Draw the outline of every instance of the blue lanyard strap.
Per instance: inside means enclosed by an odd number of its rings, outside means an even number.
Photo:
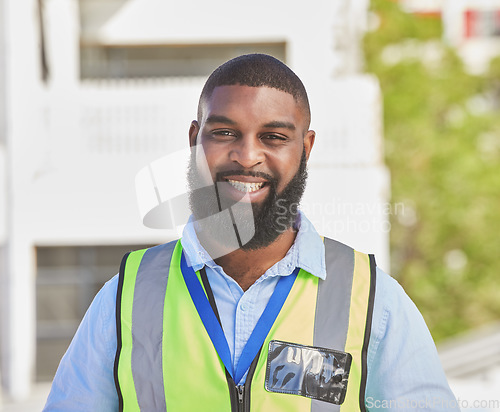
[[[297,267],[292,274],[288,276],[281,276],[269,301],[264,311],[259,319],[246,344],[239,359],[234,378],[234,382],[238,383],[244,375],[262,346],[283,305],[293,285],[299,271]]]
[[[192,300],[211,340],[219,356],[227,370],[233,377],[234,375],[230,351],[225,336],[199,281],[192,267],[187,265],[184,252],[181,257],[181,269],[184,279]]]
[[[288,295],[293,285],[300,268],[296,268],[292,274],[288,276],[282,276],[278,282],[272,295],[263,313],[257,323],[241,354],[238,364],[235,371],[232,364],[229,348],[222,328],[206,296],[193,268],[187,265],[184,252],[181,257],[181,269],[184,279],[192,300],[211,340],[221,360],[235,382],[238,383],[250,366],[262,346]]]

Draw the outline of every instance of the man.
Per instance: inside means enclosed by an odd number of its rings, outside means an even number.
[[[307,95],[301,81],[287,66],[268,55],[243,55],[222,65],[209,77],[200,97],[198,116],[189,129],[189,142],[193,150],[188,173],[192,214],[181,240],[127,255],[121,264],[120,275],[107,283],[94,300],[59,367],[45,411],[200,411],[314,411],[395,409],[400,410],[451,410],[456,406],[439,363],[434,344],[421,316],[399,285],[375,266],[374,259],[317,234],[305,215],[295,208],[305,188],[307,160],[314,145],[315,133],[309,129],[310,115]]]

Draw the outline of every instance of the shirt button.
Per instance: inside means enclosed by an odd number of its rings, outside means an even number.
[[[243,303],[240,307],[242,311],[246,311],[247,309],[247,305]]]

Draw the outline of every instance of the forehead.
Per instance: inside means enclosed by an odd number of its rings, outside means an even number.
[[[219,86],[215,88],[209,97],[201,104],[202,114],[202,122],[212,115],[238,116],[242,115],[255,121],[257,117],[263,120],[284,120],[285,118],[296,123],[301,123],[305,121],[304,110],[291,94],[285,92],[280,90],[268,87],[255,87],[239,85],[232,85],[228,86]]]

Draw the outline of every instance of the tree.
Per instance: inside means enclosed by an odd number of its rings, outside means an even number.
[[[371,0],[372,20],[378,27],[366,34],[364,41],[366,71],[373,73],[379,78],[384,98],[386,161],[392,175],[392,203],[404,203],[404,213],[392,216],[391,247],[392,271],[422,312],[434,336],[438,340],[500,318],[500,290],[498,286],[500,262],[500,237],[494,228],[500,228],[500,118],[494,114],[500,87],[500,60],[494,62],[489,73],[483,76],[474,76],[467,73],[455,51],[441,41],[441,20],[402,12],[397,2],[387,0]]]

